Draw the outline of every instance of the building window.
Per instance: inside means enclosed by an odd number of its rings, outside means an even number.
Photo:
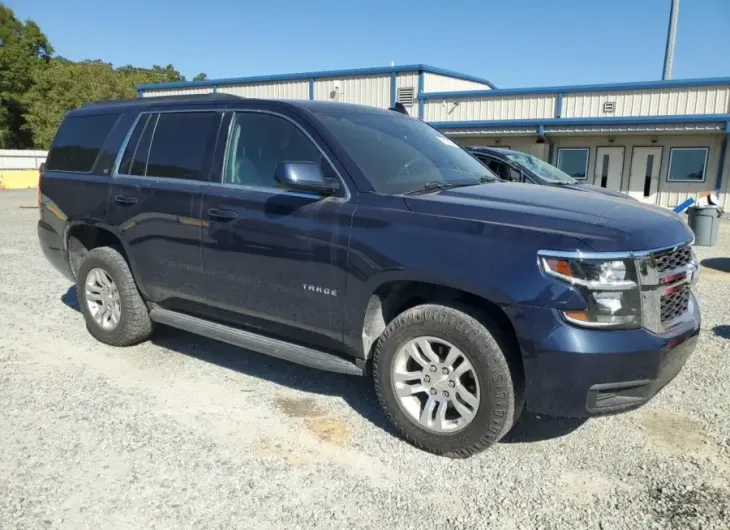
[[[669,168],[668,173],[668,181],[700,182],[704,182],[707,162],[708,148],[672,148],[670,152]]]
[[[575,179],[586,180],[588,172],[589,148],[562,148],[558,150],[558,158],[557,167]]]

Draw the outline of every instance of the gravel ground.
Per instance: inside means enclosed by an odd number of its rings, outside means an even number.
[[[362,528],[677,528],[730,528],[730,223],[722,222],[720,243],[712,249],[697,248],[704,262],[698,291],[703,312],[703,328],[698,348],[676,380],[643,409],[625,414],[582,422],[526,415],[507,439],[489,451],[464,461],[454,461],[418,451],[397,438],[381,413],[367,380],[314,371],[170,329],[160,329],[149,343],[120,350],[98,343],[86,332],[73,287],[47,264],[37,244],[35,192],[4,192],[0,198],[0,528]]]

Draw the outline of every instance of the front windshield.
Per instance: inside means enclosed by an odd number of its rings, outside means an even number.
[[[523,153],[511,153],[506,156],[509,160],[527,168],[543,179],[553,182],[565,184],[575,184],[577,181],[556,167],[533,156]]]
[[[411,192],[435,184],[446,186],[471,185],[498,179],[495,175],[456,143],[421,121],[394,113],[355,111],[345,108],[328,107],[314,112],[322,122],[338,139],[378,193],[387,194],[399,194]]]

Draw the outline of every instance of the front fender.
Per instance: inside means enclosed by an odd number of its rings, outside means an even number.
[[[384,206],[361,204],[353,218],[347,265],[346,316],[343,336],[346,346],[362,354],[362,331],[370,297],[384,284],[400,281],[419,282],[465,291],[500,306],[528,306],[579,309],[584,303],[581,296],[570,287],[547,278],[539,270],[536,252],[542,248],[580,248],[586,245],[574,238],[558,233],[536,234],[516,226],[496,226],[476,220],[436,216],[393,207],[390,203]]]

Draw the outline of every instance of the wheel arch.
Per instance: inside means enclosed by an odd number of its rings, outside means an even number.
[[[66,231],[65,242],[71,272],[75,279],[80,265],[87,253],[92,249],[107,246],[117,248],[127,262],[134,277],[138,278],[134,261],[122,237],[113,227],[101,224],[78,221],[69,223]],[[138,287],[144,296],[147,297],[143,286],[137,282]]]
[[[368,300],[362,325],[363,354],[368,361],[372,356],[373,346],[391,321],[399,314],[413,307],[426,303],[434,303],[452,307],[463,311],[483,323],[491,321],[502,335],[501,339],[509,353],[509,362],[517,373],[523,374],[521,351],[514,326],[505,312],[497,302],[457,287],[419,280],[388,280],[374,289]]]

